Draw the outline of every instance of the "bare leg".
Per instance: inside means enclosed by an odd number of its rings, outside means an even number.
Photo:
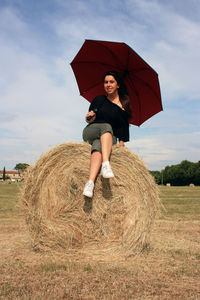
[[[102,154],[98,151],[93,151],[91,155],[90,164],[90,168],[89,179],[87,183],[86,183],[83,191],[83,195],[87,197],[93,197],[94,182],[98,174],[101,164],[103,169],[102,176],[105,178],[110,178],[114,177],[114,175],[109,164],[109,160],[112,147],[112,134],[108,132],[107,132],[101,136],[101,142]],[[103,162],[104,166],[102,164],[102,160]]]
[[[89,180],[92,180],[94,182],[96,178],[102,163],[102,154],[98,151],[93,151],[91,155],[90,166]]]
[[[108,161],[109,161],[110,156],[112,148],[112,142],[113,144],[112,138],[112,134],[109,132],[104,133],[101,137],[101,142],[102,154],[103,162]]]

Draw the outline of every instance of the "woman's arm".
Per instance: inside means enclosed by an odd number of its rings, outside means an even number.
[[[91,123],[95,120],[96,116],[96,113],[92,110],[90,111],[86,114],[86,115],[85,119],[87,123]]]
[[[124,147],[125,146],[124,141],[120,140],[119,143],[120,146]]]

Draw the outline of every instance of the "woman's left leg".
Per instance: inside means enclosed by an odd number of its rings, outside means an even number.
[[[113,142],[113,137],[111,133],[109,132],[107,132],[101,135],[101,140],[100,138],[101,142],[102,156],[102,161],[104,162],[109,161],[112,148]]]
[[[92,197],[93,195],[94,183],[102,164],[101,173],[104,178],[110,178],[115,177],[109,164],[109,160],[112,148],[112,144],[117,143],[113,138],[112,129],[109,124],[92,124],[86,127],[83,132],[83,137],[84,141],[89,141],[92,145],[92,150],[90,162],[90,166],[89,179],[84,188],[83,195],[88,197]]]
[[[91,197],[93,196],[94,184],[95,181],[101,166],[102,162],[102,154],[98,151],[93,151],[91,155],[90,164],[89,180],[87,182],[84,187],[83,194],[84,196]]]
[[[111,168],[109,160],[110,160],[110,156],[112,148],[112,146],[115,142],[116,138],[110,133],[112,132],[106,132],[101,135],[101,140],[102,158],[102,164],[101,173],[104,178],[110,178],[114,177],[114,175]]]

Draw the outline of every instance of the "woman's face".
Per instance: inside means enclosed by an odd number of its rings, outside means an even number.
[[[104,88],[107,94],[108,95],[115,94],[117,91],[119,87],[118,83],[117,82],[113,76],[111,75],[107,75],[106,77],[105,75],[104,84]]]

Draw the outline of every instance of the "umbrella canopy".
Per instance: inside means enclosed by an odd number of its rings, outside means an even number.
[[[105,94],[103,83],[103,77],[106,71],[117,71],[122,77],[127,88],[129,94],[132,113],[132,119],[128,122],[138,126],[154,115],[162,110],[161,98],[158,75],[140,56],[125,43],[93,40],[85,40],[85,41],[81,48],[71,63],[71,66],[75,75],[78,86],[81,95],[90,102],[98,95],[102,95]]]

